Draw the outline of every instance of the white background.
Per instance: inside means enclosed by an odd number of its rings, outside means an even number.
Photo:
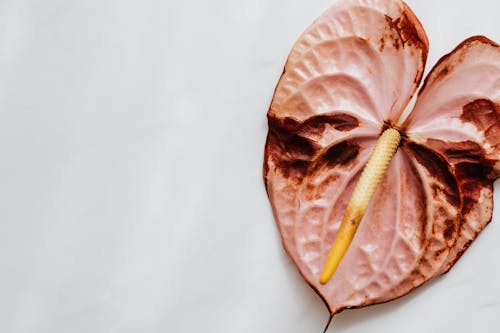
[[[263,185],[261,168],[267,128],[265,114],[288,52],[298,36],[333,0],[300,1],[296,0],[126,1],[99,0],[71,1],[0,0],[0,333],[228,332],[321,332],[329,314],[320,299],[303,281],[283,251]],[[430,332],[500,332],[500,224],[498,209],[491,224],[449,274],[392,303],[345,312],[335,317],[329,332]],[[430,40],[429,66],[469,35],[484,34],[500,42],[499,0],[449,1],[407,1],[424,25]]]

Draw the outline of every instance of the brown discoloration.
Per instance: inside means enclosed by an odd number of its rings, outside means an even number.
[[[309,140],[298,135],[295,131],[291,130],[289,122],[285,121],[280,121],[272,117],[268,117],[269,131],[266,144],[265,157],[265,165],[264,176],[267,176],[269,166],[268,165],[270,157],[275,165],[286,178],[293,178],[300,182],[305,174],[308,166],[317,148],[315,144]]]
[[[385,39],[383,35],[380,39],[379,44],[380,42],[380,46],[379,48],[380,52],[384,52],[383,51],[385,47]]]
[[[442,249],[437,251],[434,253],[434,258],[437,259],[446,251],[446,249]]]
[[[500,106],[492,101],[487,99],[478,99],[463,106],[463,111],[460,117],[463,121],[473,124],[478,130],[483,131],[486,141],[490,143],[494,149],[496,151],[500,150]]]
[[[405,150],[418,161],[417,162],[426,168],[430,176],[436,178],[440,186],[437,190],[442,191],[445,195],[449,203],[457,207],[461,205],[458,186],[455,177],[446,160],[439,154],[434,151],[413,142],[407,141],[404,146]]]
[[[306,120],[300,127],[299,131],[318,135],[322,133],[325,129],[328,124],[334,128],[339,131],[348,131],[352,130],[360,126],[358,119],[350,115],[342,113],[332,115],[320,115],[312,117]]]
[[[475,35],[477,36],[472,36],[464,40],[459,46],[463,44],[469,44],[475,41],[478,42],[480,42],[484,44],[488,44],[494,47],[499,47],[499,44],[490,39],[485,36],[481,35]]]
[[[307,135],[321,135],[325,130],[328,125],[339,131],[349,131],[359,126],[359,121],[354,117],[350,115],[342,113],[333,114],[318,115],[301,122],[289,117],[279,119],[273,116],[269,115],[268,120],[269,131],[266,144],[265,154],[264,177],[269,173],[269,159],[271,158],[276,168],[280,170],[281,174],[285,177],[295,179],[298,183],[302,180],[306,173],[312,159],[319,147],[314,141],[304,136]],[[330,152],[331,147],[323,156],[324,164],[332,165],[332,163],[342,164],[343,159],[349,158],[353,154],[352,145],[339,145],[337,149],[348,149],[342,153],[340,150]],[[339,155],[334,157],[332,154]]]
[[[467,141],[449,143],[441,142],[443,149],[441,150],[451,164],[456,164],[462,162],[481,162],[484,158],[485,153],[481,146],[475,142],[469,140]],[[432,140],[432,139],[428,142],[432,141],[436,142],[440,140]]]
[[[330,126],[339,131],[350,131],[360,126],[359,120],[355,117],[345,113],[337,113],[333,114],[322,114],[313,116],[301,122],[291,117],[287,117],[280,119],[270,115],[268,117],[268,122],[270,130],[273,128],[278,128],[282,131],[285,131],[290,134],[320,134],[325,130],[326,126]]]
[[[401,46],[402,41],[402,37],[400,33],[400,29],[398,28],[397,23],[399,22],[400,18],[393,20],[391,16],[385,15],[385,17],[389,31],[386,37],[392,44],[394,48],[398,50]],[[395,36],[393,33],[394,31],[396,34]],[[385,42],[384,40],[384,44],[385,46]]]
[[[447,159],[450,164],[454,164],[465,161],[473,161],[477,162],[481,161],[481,156],[485,153],[482,147],[478,143],[469,140],[465,141],[455,142],[447,142],[442,140],[436,139],[427,139],[424,145],[430,149],[435,151],[442,155]]]
[[[482,197],[484,189],[488,193],[492,193],[493,187],[493,167],[496,160],[489,159],[486,152],[481,145],[474,141],[449,142],[433,139],[428,139],[425,144],[428,147],[444,157],[453,169],[460,191],[461,200],[462,204],[459,217],[456,221],[458,229],[457,238],[451,246],[451,253],[443,265],[441,273],[446,273],[456,262],[483,228],[491,221],[491,210],[489,217],[483,220],[482,219],[489,214],[478,206],[479,201]],[[481,224],[471,231],[470,227],[471,218],[474,224]],[[481,210],[480,216],[475,215]],[[468,231],[464,234],[464,228]],[[444,235],[446,238],[446,229]]]
[[[485,158],[484,155],[480,155],[477,160],[473,160],[473,158],[469,158],[465,157],[458,163],[454,163],[456,176],[460,179],[482,179],[490,181],[493,180],[488,176],[491,174],[494,161]]]
[[[339,166],[346,166],[354,162],[356,158],[359,154],[360,146],[356,142],[350,141],[344,141],[331,147],[322,155],[318,158],[316,166],[321,166],[325,165],[329,168],[333,168]]]
[[[442,79],[443,78],[447,76],[450,72],[450,66],[445,66],[438,71],[436,75],[436,80]]]
[[[451,219],[447,219],[445,222],[445,229],[443,233],[445,240],[451,240],[455,233],[457,229],[456,226],[455,221]]]
[[[473,240],[468,240],[463,247],[451,263],[450,268],[449,266],[448,270],[461,258],[464,253],[470,246],[473,242]]]
[[[427,55],[428,49],[428,41],[424,31],[420,29],[421,25],[417,18],[409,8],[405,5],[398,23],[397,21],[397,27],[399,28],[402,39],[403,44],[407,44],[423,51],[423,54]]]
[[[463,196],[463,202],[462,215],[466,215],[472,210],[479,199],[483,188],[492,188],[492,181],[498,176],[494,171],[494,166],[496,161],[488,158],[487,154],[481,146],[477,145],[474,150],[470,150],[458,160],[454,160],[456,175],[461,187]],[[464,121],[471,123],[479,130],[484,132],[486,142],[490,142],[495,152],[498,152],[500,141],[500,119],[499,106],[495,103],[486,99],[478,99],[462,107],[464,108],[460,118]]]
[[[426,145],[443,156],[452,167],[460,189],[462,204],[462,210],[461,214],[464,216],[468,214],[479,199],[481,190],[490,186],[494,177],[493,172],[493,167],[496,161],[487,158],[487,154],[483,148],[477,143],[472,141],[452,142],[445,142],[441,140],[433,139],[428,139]]]
[[[379,41],[379,51],[383,52],[387,45],[392,45],[397,51],[401,48],[409,48],[410,54],[414,54],[415,51],[420,51],[421,55],[421,67],[418,71],[414,79],[414,83],[418,85],[423,76],[423,69],[427,60],[429,45],[428,39],[424,31],[420,22],[407,5],[403,3],[403,7],[399,17],[393,19],[390,15],[385,15],[387,26]]]
[[[396,34],[390,33],[385,37],[390,39],[394,48],[398,49],[401,47],[409,46],[422,51],[423,61],[425,63],[428,51],[428,40],[422,28],[420,23],[416,17],[405,4],[400,17],[394,19],[386,14],[385,16],[388,28]],[[383,36],[380,41],[380,50],[383,51],[386,42]]]
[[[462,215],[467,215],[473,208],[473,207],[478,201],[480,197],[482,189],[487,188],[491,186],[492,180],[486,176],[491,173],[491,167],[487,165],[476,163],[463,162],[455,166],[456,175],[460,185],[463,200]]]
[[[490,100],[486,99],[478,99],[467,104],[463,107],[463,111],[460,117],[463,120],[467,122],[473,123],[478,129],[485,130],[489,129],[492,126],[499,124],[500,120],[500,107],[495,103]]]

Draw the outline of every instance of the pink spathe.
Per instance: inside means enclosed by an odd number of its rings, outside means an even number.
[[[456,261],[491,219],[493,203],[492,186],[500,171],[500,50],[497,44],[484,37],[469,38],[440,60],[425,80],[412,111],[408,115],[404,111],[420,85],[428,51],[428,41],[422,26],[406,4],[398,0],[348,0],[338,2],[308,28],[292,48],[268,112],[269,130],[265,153],[264,174],[266,186],[285,249],[306,281],[319,293],[333,314],[347,308],[364,306],[400,297],[430,279],[447,271]],[[353,241],[334,276],[326,285],[319,284],[319,274],[336,235],[352,191],[381,132],[388,127],[395,127],[403,134],[403,140],[370,204]]]

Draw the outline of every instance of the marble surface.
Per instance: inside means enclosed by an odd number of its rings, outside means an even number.
[[[121,1],[103,0],[69,1],[2,0],[0,10],[0,333],[222,332],[321,332],[329,314],[320,299],[302,280],[283,251],[263,185],[261,168],[267,128],[265,114],[290,47],[298,36],[332,1],[263,0],[247,1]],[[345,312],[335,317],[329,332],[430,332],[500,332],[500,268],[499,263],[500,213],[495,209],[493,221],[449,274],[394,302]],[[482,33],[500,42],[499,0],[449,1],[407,1],[423,23],[431,43],[429,66],[468,36]],[[499,188],[494,201],[500,200]]]

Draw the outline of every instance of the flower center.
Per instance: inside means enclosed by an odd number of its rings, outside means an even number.
[[[320,284],[326,284],[335,272],[350,244],[353,238],[377,186],[380,182],[388,166],[390,161],[396,152],[401,139],[401,134],[396,128],[387,128],[381,135],[374,148],[350,199],[339,230],[335,240],[329,253],[320,276]]]

